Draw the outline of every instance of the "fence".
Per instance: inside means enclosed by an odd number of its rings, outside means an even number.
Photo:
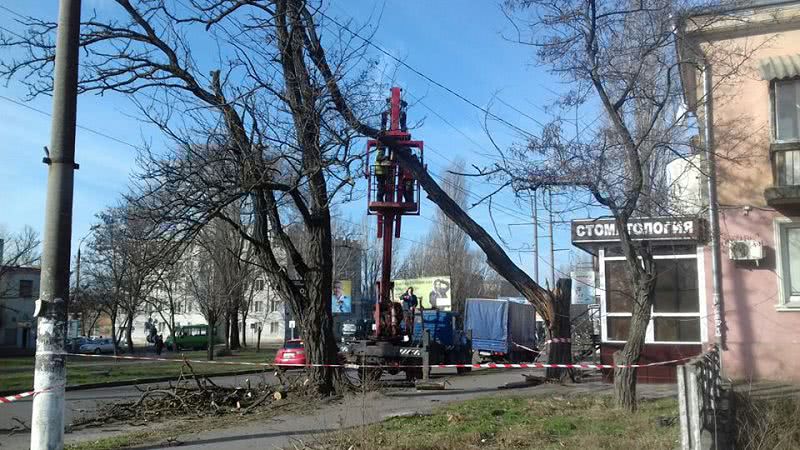
[[[719,348],[715,345],[712,349],[683,365],[677,367],[679,399],[679,413],[682,449],[696,450],[719,449],[729,448],[729,434],[728,430],[730,401],[727,397],[729,392],[722,380]]]

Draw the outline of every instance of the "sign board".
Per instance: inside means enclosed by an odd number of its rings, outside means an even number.
[[[352,312],[352,284],[351,280],[338,280],[334,282],[332,297],[332,314],[348,314]]]
[[[293,329],[296,328],[296,324],[294,320],[290,320],[289,323],[289,328]]]
[[[627,225],[628,232],[633,240],[697,240],[701,239],[700,219],[689,217],[669,217],[655,218],[631,218]],[[619,241],[619,233],[614,219],[607,218],[603,219],[588,219],[571,221],[571,233],[572,243],[590,243],[613,242]]]
[[[595,272],[592,270],[577,270],[569,273],[572,281],[571,294],[571,304],[590,305],[595,303]]]
[[[436,308],[447,311],[451,310],[450,276],[435,276],[412,279],[406,279],[394,280],[394,286],[393,301],[398,302],[402,302],[401,298],[405,293],[409,287],[413,288],[414,294],[417,296],[419,304],[425,309]]]

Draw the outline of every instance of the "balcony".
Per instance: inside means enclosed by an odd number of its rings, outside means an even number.
[[[779,210],[800,208],[800,142],[771,144],[770,151],[773,179],[773,185],[764,190],[765,199],[768,205]]]

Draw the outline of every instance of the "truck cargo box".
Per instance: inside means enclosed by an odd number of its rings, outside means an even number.
[[[454,345],[455,338],[454,327],[454,312],[435,310],[423,310],[421,317],[418,312],[414,317],[413,342],[422,342],[422,337],[423,329],[429,330],[432,341],[439,343],[446,346]]]
[[[466,299],[465,311],[464,332],[472,332],[472,346],[473,350],[486,353],[493,353],[509,355],[513,353],[529,353],[523,347],[533,349],[536,345],[536,333],[535,310],[532,304],[522,303],[507,299]]]

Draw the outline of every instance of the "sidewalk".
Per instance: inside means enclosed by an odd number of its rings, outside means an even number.
[[[195,450],[224,448],[228,450],[251,449],[280,449],[301,441],[312,442],[320,435],[345,428],[360,426],[384,420],[390,417],[430,413],[434,408],[448,403],[486,396],[553,395],[594,394],[611,395],[613,390],[611,385],[599,382],[566,385],[550,384],[514,389],[497,389],[504,384],[523,380],[521,374],[532,372],[529,370],[510,370],[494,373],[481,373],[477,371],[470,375],[449,377],[449,384],[446,391],[418,391],[411,389],[394,389],[384,393],[370,392],[365,395],[352,395],[339,402],[322,406],[313,414],[288,414],[276,417],[266,422],[251,423],[228,428],[176,436],[173,440],[135,447],[140,450],[167,448],[178,445],[182,448]],[[675,385],[639,385],[639,395],[646,398],[673,396],[677,393]]]

